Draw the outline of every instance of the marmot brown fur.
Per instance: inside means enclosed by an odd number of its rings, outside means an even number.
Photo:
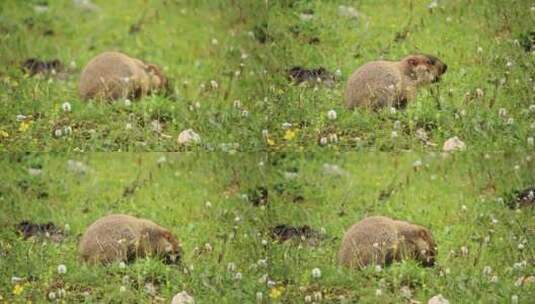
[[[357,106],[362,107],[367,107],[375,110],[387,106],[399,108],[404,108],[408,102],[416,97],[416,91],[420,87],[440,80],[441,75],[445,73],[447,69],[447,65],[434,56],[421,54],[415,54],[406,57],[400,61],[375,61],[367,63],[362,66],[353,73],[348,80],[345,92],[345,102],[347,107],[351,109]]]
[[[118,52],[104,52],[91,60],[82,71],[79,83],[79,95],[84,100],[97,98],[98,99],[114,100],[124,98],[130,98],[134,99],[142,97],[150,93],[167,88],[167,80],[159,68],[152,64],[147,64],[140,60]]]
[[[436,251],[435,243],[429,230],[421,226],[402,221],[394,220],[390,218],[381,216],[368,217],[353,225],[345,234],[338,255],[338,260],[340,264],[353,268],[357,268],[364,267],[371,264],[375,264],[383,266],[407,258],[413,258],[419,261],[425,266],[434,266]]]
[[[178,263],[181,256],[181,249],[179,243],[169,231],[151,221],[121,214],[112,214],[99,219],[89,226],[80,241],[78,250],[81,257],[84,261],[91,263],[110,263],[116,261],[131,261],[138,257],[153,256],[163,258],[165,263]]]

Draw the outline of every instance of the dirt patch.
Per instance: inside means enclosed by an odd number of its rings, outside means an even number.
[[[30,221],[25,220],[16,225],[17,231],[25,238],[23,239],[28,239],[33,237],[42,238],[46,238],[51,240],[55,242],[61,242],[64,238],[64,234],[62,230],[56,227],[54,223],[50,222],[42,224],[34,223]]]
[[[266,187],[260,186],[253,189],[249,190],[247,196],[249,201],[255,206],[267,205],[268,201],[268,190]]]
[[[321,239],[321,234],[307,225],[299,226],[301,227],[286,225],[288,224],[281,224],[276,226],[271,229],[271,235],[274,240],[281,242],[285,242],[289,240],[305,241],[312,245],[317,244]]]
[[[63,63],[59,59],[54,59],[49,61],[45,61],[35,58],[30,58],[21,63],[21,68],[24,72],[30,76],[33,76],[39,74],[55,74],[59,72],[63,71],[64,67]]]
[[[302,84],[306,83],[313,84],[323,84],[327,86],[331,86],[334,85],[336,79],[333,73],[329,72],[325,68],[321,67],[316,69],[307,69],[300,66],[295,66],[288,70],[287,72],[289,80],[296,84]]]
[[[521,208],[534,207],[535,205],[535,186],[532,186],[520,191],[516,191],[513,195],[513,197],[509,204],[511,208]]]

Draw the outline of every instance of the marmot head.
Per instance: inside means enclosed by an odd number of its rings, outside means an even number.
[[[166,89],[168,85],[168,81],[167,79],[161,70],[157,65],[151,64],[146,64],[146,70],[150,77],[151,81],[151,85],[153,89],[162,90],[162,89]]]
[[[156,230],[151,232],[149,235],[153,248],[157,252],[155,253],[163,259],[164,263],[169,264],[179,264],[182,254],[182,250],[177,239],[167,230]]]
[[[435,263],[435,259],[437,252],[436,245],[429,230],[423,227],[415,225],[415,229],[407,239],[411,246],[414,251],[413,253],[416,259],[421,262],[423,266],[428,267],[432,267]]]
[[[447,65],[435,56],[423,54],[414,54],[406,57],[401,61],[407,75],[414,80],[419,84],[427,84],[436,82],[440,81],[441,77],[447,70]]]

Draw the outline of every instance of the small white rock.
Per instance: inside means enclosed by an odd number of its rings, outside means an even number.
[[[449,304],[449,301],[440,294],[434,296],[428,300],[428,304]]]
[[[192,143],[199,143],[201,140],[200,136],[195,132],[191,129],[186,129],[180,133],[177,139],[178,144],[182,145],[186,145]]]
[[[411,289],[407,286],[402,286],[400,289],[400,294],[403,298],[408,299],[410,299],[412,297],[412,293]]]
[[[155,295],[157,291],[155,285],[152,283],[149,282],[145,284],[144,289],[146,293],[153,296]]]
[[[458,151],[462,151],[466,149],[466,147],[465,143],[460,140],[457,136],[453,136],[455,137],[450,138],[444,142],[443,149],[443,151],[448,152]]]
[[[193,297],[186,292],[188,291],[183,291],[181,292],[176,294],[173,298],[171,302],[171,304],[194,304],[195,302]]]

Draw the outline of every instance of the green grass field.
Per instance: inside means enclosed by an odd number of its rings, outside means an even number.
[[[412,299],[424,302],[433,295],[442,294],[453,303],[503,303],[515,295],[525,304],[535,296],[533,286],[514,286],[519,277],[533,275],[533,210],[511,210],[506,206],[511,192],[533,182],[534,160],[519,154],[495,154],[488,158],[471,153],[449,156],[409,153],[395,154],[349,153],[339,154],[331,152],[312,154],[209,154],[105,153],[65,156],[48,154],[14,155],[3,157],[0,166],[4,176],[1,192],[0,220],[5,228],[0,235],[1,275],[0,294],[6,302],[44,302],[49,293],[65,289],[64,302],[166,302],[177,292],[187,290],[200,303],[254,303],[260,291],[263,303],[299,303],[320,293],[325,303],[343,302],[384,303],[404,303],[401,287],[411,288]],[[427,226],[432,230],[438,245],[438,266],[424,269],[412,261],[395,264],[377,273],[373,266],[360,271],[352,271],[336,265],[335,257],[344,231],[358,219],[375,213],[407,220]],[[179,266],[167,266],[154,259],[142,259],[121,269],[118,263],[107,267],[85,265],[76,256],[77,241],[80,235],[91,222],[109,213],[125,213],[154,220],[171,230],[181,241],[184,250],[183,263]],[[13,228],[23,219],[38,223],[54,222],[59,228],[70,227],[63,241],[56,243],[38,238],[24,240]],[[279,224],[308,225],[322,235],[317,243],[290,241],[281,244],[270,237],[270,229]],[[267,207],[254,206],[248,199],[257,187],[265,187],[269,193]],[[154,284],[158,290],[152,296],[143,287],[148,283]],[[321,270],[321,278],[313,279],[310,272],[316,267]],[[57,274],[59,264],[67,265],[66,274]],[[82,162],[84,170],[72,165],[72,159]],[[28,168],[40,169],[40,174],[29,175]],[[336,169],[326,169],[325,164],[336,165]],[[467,255],[461,255],[462,247],[467,247]],[[202,250],[209,243],[212,251]],[[9,281],[18,276],[22,281]],[[378,288],[383,294],[376,296]]]
[[[327,1],[177,0],[93,1],[98,10],[79,7],[80,0],[34,1],[2,0],[0,8],[0,197],[0,303],[169,303],[175,294],[185,290],[199,303],[423,303],[440,293],[451,303],[533,303],[535,284],[522,279],[535,278],[535,219],[533,207],[515,210],[508,207],[514,192],[535,185],[535,54],[528,50],[530,33],[535,30],[535,3],[528,1],[475,0]],[[336,255],[344,232],[354,223],[368,215],[383,215],[424,225],[432,231],[438,247],[437,266],[427,269],[410,260],[380,269],[349,270],[336,264]],[[399,59],[412,52],[433,53],[450,66],[441,82],[420,90],[417,98],[405,110],[349,111],[343,106],[344,81],[363,63],[378,59]],[[127,265],[91,266],[83,263],[76,254],[79,237],[94,220],[111,213],[125,213],[152,220],[172,231],[180,239],[184,252],[181,265],[166,265],[151,257]],[[172,82],[172,96],[152,95],[128,104],[123,99],[112,103],[79,100],[77,89],[80,72],[91,58],[106,50],[121,51],[161,66]],[[288,79],[287,70],[295,66],[326,69],[337,76],[334,85],[294,85]],[[25,239],[15,228],[23,220],[44,224],[51,221],[64,232],[60,242],[41,237]],[[271,235],[272,228],[281,224],[312,227],[319,235],[316,240],[277,242]],[[28,58],[63,61],[65,74],[26,76],[19,66]],[[443,141],[456,135],[467,145],[464,152],[442,153]],[[177,144],[179,132],[191,128],[201,136],[200,143],[186,146]],[[262,192],[268,192],[266,205],[256,207]],[[311,276],[314,268],[320,269],[321,277]],[[330,110],[337,112],[335,120],[327,117]],[[69,112],[62,108],[67,101],[72,106]],[[428,142],[420,140],[424,131]]]
[[[114,1],[99,3],[100,11],[90,12],[78,8],[69,1],[52,1],[47,12],[36,15],[33,6],[40,1],[15,1],[1,2],[0,41],[1,112],[2,150],[10,151],[179,151],[176,140],[180,131],[191,128],[200,134],[207,150],[219,149],[221,143],[240,143],[240,150],[251,150],[262,145],[261,127],[265,122],[262,112],[254,110],[262,88],[257,79],[263,67],[254,64],[254,41],[248,34],[250,26],[246,23],[256,15],[262,16],[262,10],[247,9],[255,4],[225,5],[226,1],[138,1],[134,4],[128,1]],[[81,70],[91,58],[106,50],[117,50],[161,66],[173,84],[173,97],[152,96],[128,106],[122,100],[113,104],[81,101],[77,94],[78,80]],[[69,71],[65,77],[25,77],[19,64],[28,58],[60,59]],[[71,127],[70,135],[54,136],[55,130]],[[162,135],[153,130],[152,121],[160,122]],[[64,112],[61,105],[67,101],[71,104],[71,112]],[[240,100],[241,108],[234,107],[234,100]],[[140,27],[139,31],[131,33],[132,26]],[[17,120],[18,115],[27,116],[24,121]]]
[[[358,19],[339,16],[339,6],[349,4],[342,1],[280,1],[269,10],[269,27],[272,40],[261,51],[270,76],[270,105],[267,110],[273,118],[266,128],[278,134],[283,123],[288,122],[295,126],[296,138],[291,144],[276,138],[276,142],[291,150],[295,146],[316,147],[321,137],[337,134],[338,142],[331,144],[333,148],[345,151],[354,149],[392,151],[411,149],[423,151],[441,149],[443,141],[452,136],[458,136],[470,146],[477,149],[500,150],[525,150],[528,136],[533,138],[535,113],[528,108],[534,104],[534,80],[535,62],[533,54],[522,48],[523,37],[532,30],[535,23],[535,12],[530,1],[437,1],[439,6],[431,11],[427,7],[431,1],[358,1],[353,4],[360,14]],[[360,110],[348,111],[344,108],[343,95],[346,80],[354,70],[364,63],[382,58],[397,60],[415,52],[434,54],[443,60],[449,67],[441,82],[427,89],[421,90],[417,100],[409,105],[407,110],[392,114],[388,108],[378,114]],[[309,68],[325,67],[332,72],[339,70],[341,75],[333,88],[320,87],[316,90],[297,86],[289,86],[281,71],[292,66],[303,66]],[[417,139],[416,130],[423,128],[437,148],[425,146]],[[336,121],[328,121],[326,113],[332,108],[338,113]],[[305,18],[300,16],[312,13],[311,17]],[[391,137],[394,130],[398,137]]]

